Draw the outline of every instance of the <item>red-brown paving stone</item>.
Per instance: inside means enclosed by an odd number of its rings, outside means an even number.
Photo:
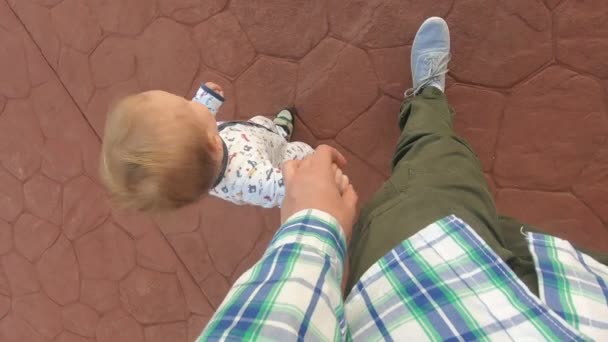
[[[38,276],[34,265],[22,256],[14,252],[13,253],[6,255],[1,258],[2,264],[10,286],[10,291],[13,296],[17,296],[34,293],[40,291],[40,284],[38,280]]]
[[[61,45],[58,35],[54,26],[54,23],[51,17],[50,9],[30,1],[14,0],[7,1],[19,17],[20,21],[27,27],[30,34],[42,51],[49,64],[54,68],[57,66]]]
[[[227,282],[226,278],[217,272],[213,272],[200,284],[203,291],[207,297],[214,308],[218,308],[222,302],[226,294],[230,288],[230,284]]]
[[[123,210],[113,207],[112,216],[116,224],[125,230],[132,238],[140,238],[147,234],[156,230],[157,228],[155,223],[152,219],[149,214],[147,214],[131,210]]]
[[[24,202],[21,183],[12,175],[0,167],[0,218],[9,221],[14,220],[21,212],[24,206]]]
[[[61,333],[63,327],[61,315],[61,307],[55,303],[42,293],[38,293],[17,297],[14,300],[13,306],[15,314],[24,320],[38,332],[39,334],[48,339],[52,339]]]
[[[9,282],[3,267],[2,263],[0,258],[0,294],[7,296],[10,296],[11,294]]]
[[[101,313],[106,313],[116,308],[120,305],[118,285],[117,281],[98,279],[82,279],[81,283],[80,300],[82,303],[90,306],[97,311]]]
[[[281,219],[280,214],[280,208],[266,209],[268,208],[259,208],[258,210],[260,214],[264,220],[265,226],[268,232],[272,232],[273,233],[277,231],[281,224],[280,219]]]
[[[134,40],[121,37],[108,37],[102,41],[89,58],[93,81],[96,87],[101,88],[107,87],[120,82],[125,81],[131,78],[135,75],[136,66],[135,61]]]
[[[32,87],[38,86],[45,82],[52,77],[52,69],[48,67],[48,63],[42,55],[41,56],[40,48],[31,41],[28,36],[24,35],[25,47],[28,64],[29,79]]]
[[[608,3],[602,0],[578,1],[567,0],[565,4],[556,10],[555,20],[557,48],[556,54],[557,58],[575,69],[591,73],[601,78],[608,78],[608,26],[605,22],[608,11]]]
[[[12,100],[7,103],[0,119],[0,161],[3,166],[17,178],[24,180],[31,176],[40,168],[41,162],[40,152],[43,145],[43,138],[41,129],[30,103],[24,100]],[[22,143],[25,140],[27,144]]]
[[[46,138],[62,138],[72,142],[83,135],[87,125],[77,107],[59,80],[53,78],[33,89],[30,97],[30,101],[40,125],[41,130]]]
[[[508,101],[498,141],[494,170],[498,184],[505,187],[522,187],[528,189],[545,189],[554,190],[569,189],[577,180],[584,166],[589,163],[608,136],[608,122],[603,101],[603,90],[595,80],[559,67],[551,67],[516,89]]]
[[[93,130],[87,127],[85,130],[81,131],[81,136],[77,140],[79,144],[83,158],[83,164],[85,171],[85,175],[92,179],[95,183],[101,184],[101,177],[99,172],[100,168],[100,160],[101,146]]]
[[[269,231],[263,232],[259,239],[256,242],[255,246],[251,252],[245,257],[235,270],[230,278],[231,283],[235,283],[238,278],[246,271],[254,265],[260,258],[264,253],[268,247],[273,237],[276,230],[280,226],[276,226],[274,231]]]
[[[456,111],[456,129],[470,141],[482,160],[491,192],[500,191],[500,208],[547,228],[575,234],[591,248],[606,242],[606,176],[606,96],[605,27],[597,23],[607,5],[600,1],[548,0],[523,1],[473,0],[426,3],[418,1],[302,1],[298,4],[278,1],[144,0],[0,0],[0,36],[6,44],[0,58],[0,121],[13,125],[0,134],[0,199],[0,341],[49,341],[10,309],[18,297],[46,298],[62,306],[61,324],[55,342],[106,341],[195,340],[233,281],[259,259],[280,223],[278,210],[238,207],[211,199],[164,218],[113,211],[112,218],[98,176],[100,143],[107,110],[120,97],[156,87],[190,98],[202,81],[215,81],[224,87],[227,99],[217,120],[274,114],[280,107],[297,103],[299,111],[294,138],[315,146],[319,139],[335,139],[351,164],[345,172],[352,178],[363,202],[376,191],[386,175],[386,163],[395,148],[377,137],[375,125],[387,125],[389,120],[373,120],[377,116],[397,117],[379,105],[401,101],[405,89],[410,87],[409,50],[417,27],[428,15],[448,15],[453,43],[452,77],[448,77],[448,96]],[[177,321],[143,326],[121,304],[118,292],[138,294],[143,289],[124,281],[140,271],[171,279],[184,312]],[[150,303],[137,308],[139,317],[157,317],[158,304],[167,299],[138,295],[133,303],[146,297]],[[28,217],[50,228],[50,236],[22,236]],[[556,67],[540,70],[555,60],[572,71]],[[237,32],[241,45],[223,34]],[[61,206],[57,206],[56,188],[62,187]],[[236,55],[244,60],[241,67],[229,57]],[[194,36],[203,27],[208,37]],[[56,238],[58,229],[71,238]],[[59,221],[53,208],[62,208]],[[520,192],[534,201],[520,200]],[[604,79],[603,90],[595,81]],[[564,193],[545,193],[543,188]],[[499,108],[505,107],[503,123]]]
[[[552,50],[550,13],[540,0],[513,0],[506,3],[496,0],[473,0],[469,1],[456,1],[453,9],[448,18],[452,39],[452,61],[450,68],[454,76],[459,80],[483,85],[504,87],[511,86],[529,75],[551,59]],[[476,20],[470,19],[473,12]]]
[[[192,204],[174,211],[163,213],[155,216],[155,219],[162,232],[169,235],[180,233],[189,233],[194,231],[199,227],[200,217],[199,206],[196,204]]]
[[[7,315],[11,308],[11,298],[8,296],[0,295],[0,319]]]
[[[157,13],[157,8],[154,1],[142,0],[124,0],[120,1],[116,0],[90,0],[86,2],[91,8],[96,15],[98,21],[103,30],[108,32],[129,35],[134,35],[140,33],[151,21]]]
[[[7,254],[11,249],[13,245],[13,235],[11,226],[4,220],[0,219],[0,255]]]
[[[108,205],[106,195],[101,186],[95,183],[86,177],[82,176],[67,183],[64,188],[63,197],[63,229],[69,239],[73,240],[94,229],[102,223],[108,216],[110,209]]]
[[[408,0],[374,0],[370,1],[360,0],[329,0],[329,12],[330,30],[349,41],[369,47],[388,47],[407,44],[411,42],[419,26],[427,17],[445,15],[455,0],[442,0],[431,2]]]
[[[99,322],[96,332],[96,337],[98,342],[144,342],[145,340],[142,326],[133,318],[121,309],[117,309],[104,315]]]
[[[20,23],[18,19],[14,16],[12,11],[9,5],[5,0],[0,3],[0,22],[2,22],[2,28],[10,32],[24,31],[24,27]]]
[[[80,303],[75,303],[62,307],[62,319],[64,328],[71,332],[82,336],[91,337],[95,337],[96,328],[99,321],[100,317],[96,311],[89,307]]]
[[[63,234],[42,256],[37,265],[38,276],[43,290],[56,302],[63,305],[70,303],[78,299],[79,293],[80,277],[78,271],[78,266],[74,250],[70,242]]]
[[[298,141],[303,142],[308,144],[314,148],[317,146],[317,139],[311,130],[309,129],[298,115],[296,115],[294,121],[294,131],[292,135],[291,141]]]
[[[397,124],[400,105],[400,102],[387,96],[383,96],[366,112],[355,120],[352,124],[347,127],[337,136],[336,141],[356,154],[362,159],[373,165],[375,169],[381,172],[387,177],[390,173],[390,162],[393,156],[393,151],[396,145],[400,132]]]
[[[257,212],[255,207],[251,206],[237,206],[210,196],[205,198],[201,202],[201,210],[202,222],[200,230],[204,239],[207,243],[209,254],[218,272],[227,277],[232,274],[240,262],[252,249],[257,239],[264,228],[262,217]],[[225,215],[231,210],[235,211],[233,215]],[[239,239],[235,239],[234,236],[239,236]]]
[[[176,270],[177,262],[177,257],[163,236],[158,230],[153,230],[136,241],[137,263],[144,268],[161,272],[173,272]]]
[[[403,99],[405,90],[411,87],[411,68],[410,64],[411,46],[403,46],[399,47],[369,50],[369,54],[378,78],[379,84],[382,89],[386,94],[398,99]]]
[[[35,175],[26,182],[23,187],[25,203],[25,208],[35,215],[56,224],[61,224],[61,186],[54,181],[42,175]]]
[[[378,96],[378,89],[376,77],[371,67],[371,63],[365,51],[332,38],[328,38],[322,42],[305,57],[301,61],[298,71],[298,89],[296,103],[300,116],[319,138],[329,138],[334,136],[373,103]]]
[[[592,209],[606,225],[608,222],[608,191],[608,144],[605,144],[589,165],[587,165],[576,182],[573,188],[574,194]]]
[[[235,88],[232,82],[223,76],[216,72],[207,70],[203,70],[194,81],[190,91],[186,98],[191,99],[196,93],[202,83],[209,82],[213,82],[221,86],[224,92],[225,101],[217,115],[216,120],[221,121],[230,121],[235,120],[236,110],[236,97]]]
[[[95,89],[90,66],[89,68],[88,54],[80,52],[74,49],[63,47],[59,59],[58,73],[61,80],[76,102],[81,108],[84,108],[93,94]]]
[[[82,276],[89,279],[103,279],[120,280],[136,265],[136,255],[134,241],[124,231],[109,221],[95,230],[81,237],[75,241],[75,248],[79,263]]]
[[[471,146],[476,153],[482,164],[484,171],[491,170],[495,157],[495,147],[499,129],[500,121],[503,115],[505,103],[505,97],[499,93],[482,89],[459,85],[455,85],[447,91],[448,98],[455,111],[454,120],[454,128],[457,134],[463,137]]]
[[[62,43],[84,53],[90,53],[101,40],[103,32],[94,14],[84,1],[80,0],[65,0],[51,9],[51,16],[58,35]]]
[[[313,48],[327,33],[328,27],[326,6],[319,6],[318,1],[308,0],[293,2],[287,2],[279,0],[237,0],[230,3],[230,10],[234,13],[258,52],[274,56],[300,58]]]
[[[267,57],[263,57],[258,60],[242,74],[236,82],[237,108],[237,116],[241,119],[248,119],[255,115],[265,114],[270,115],[277,113],[279,110],[287,106],[293,105],[295,98],[297,71],[297,65],[284,60],[280,60]]]
[[[177,21],[192,24],[199,23],[224,9],[228,0],[159,0],[158,3],[161,13],[172,18]]]
[[[3,48],[0,52],[0,60],[4,61],[0,65],[0,93],[8,97],[25,97],[29,93],[30,85],[28,74],[28,67],[22,40],[17,36],[5,30],[0,27],[0,39],[3,43]]]
[[[251,62],[254,58],[256,54],[254,49],[235,17],[228,12],[224,12],[215,16],[196,26],[194,30],[195,43],[199,48],[202,59],[206,65],[232,77],[236,76],[244,70]]]
[[[25,341],[32,342],[44,342],[48,341],[39,334],[24,320],[19,317],[16,314],[12,313],[0,321],[0,340],[7,342],[21,342]]]
[[[544,0],[546,5],[551,9],[555,8],[556,6],[560,4],[563,0]]]
[[[146,327],[144,330],[145,337],[147,342],[165,342],[169,341],[174,342],[187,342],[187,327],[185,322],[178,322],[174,323],[155,325]]]
[[[498,192],[497,201],[497,206],[500,212],[509,215],[516,217],[526,223],[536,226],[553,235],[569,240],[575,245],[585,246],[598,251],[608,252],[608,235],[606,229],[599,219],[579,200],[570,193],[565,193],[515,190],[511,189],[503,189]]]
[[[14,236],[15,246],[18,252],[25,257],[31,262],[36,262],[40,257],[57,239],[60,233],[60,228],[57,226],[49,222],[26,213],[20,216],[14,225]]]
[[[147,27],[139,39],[135,42],[138,67],[137,76],[143,89],[160,89],[184,96],[189,89],[194,76],[199,66],[199,54],[189,31],[185,26],[165,18],[160,18]]]
[[[185,298],[177,279],[176,275],[157,272],[144,269],[137,267],[134,271],[129,274],[125,279],[121,281],[119,286],[121,302],[125,310],[135,317],[140,323],[144,324],[163,323],[187,319]]]
[[[58,182],[66,182],[82,173],[82,154],[79,146],[64,139],[46,139],[42,152],[42,161],[41,170],[44,175]]]
[[[168,239],[181,261],[186,267],[195,280],[200,286],[213,270],[213,264],[209,256],[206,243],[204,241],[201,234],[197,232],[191,233],[183,233],[169,236]]]
[[[133,78],[124,82],[114,84],[106,88],[98,89],[93,96],[87,107],[85,114],[98,136],[102,137],[104,133],[105,123],[106,116],[112,105],[116,104],[120,99],[126,96],[135,94],[140,92],[141,88],[137,79]]]
[[[195,283],[188,270],[183,266],[179,264],[176,274],[182,290],[189,310],[193,313],[205,316],[211,316],[213,313],[213,309],[199,286]]]
[[[188,320],[188,341],[196,341],[204,327],[206,326],[211,316],[206,316],[192,315]]]
[[[80,335],[76,335],[76,334],[69,332],[65,331],[59,335],[54,341],[55,342],[95,342],[95,340],[91,338],[86,338]]]

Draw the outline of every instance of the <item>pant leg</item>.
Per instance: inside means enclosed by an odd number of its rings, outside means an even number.
[[[354,228],[350,249],[350,272],[346,289],[347,293],[367,269],[399,243],[435,221],[451,214],[455,214],[469,224],[504,261],[513,255],[503,247],[504,239],[496,224],[497,216],[493,200],[477,158],[467,143],[452,131],[452,112],[443,93],[437,89],[430,87],[423,90],[421,94],[403,103],[398,122],[402,131],[392,163],[392,173],[389,179],[364,207]]]

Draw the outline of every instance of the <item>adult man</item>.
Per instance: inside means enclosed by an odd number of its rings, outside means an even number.
[[[593,258],[576,250],[566,241],[537,233],[534,228],[498,216],[478,161],[470,147],[453,132],[451,111],[443,93],[450,49],[449,32],[446,22],[439,18],[429,18],[419,29],[412,47],[412,70],[414,89],[408,91],[398,120],[402,132],[392,164],[392,176],[364,207],[353,232],[352,227],[356,197],[351,186],[341,194],[335,183],[331,164],[344,165],[343,157],[332,148],[322,147],[309,159],[285,167],[287,194],[282,210],[283,223],[262,259],[238,280],[202,335],[201,339],[343,340],[529,340],[604,340],[608,338],[608,268],[599,262],[606,263],[607,257],[597,255]],[[347,245],[352,233],[350,252],[350,273],[346,287],[347,298],[344,302],[340,288]]]

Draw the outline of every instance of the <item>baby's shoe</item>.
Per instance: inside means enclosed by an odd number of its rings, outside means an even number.
[[[285,108],[278,113],[273,121],[278,128],[281,135],[288,141],[289,141],[293,132],[294,126],[294,117],[297,113],[295,108]]]

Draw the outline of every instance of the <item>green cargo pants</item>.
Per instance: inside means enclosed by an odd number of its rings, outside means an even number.
[[[433,87],[427,87],[419,95],[403,102],[399,118],[400,136],[392,163],[392,175],[364,207],[354,228],[349,253],[350,271],[347,282],[346,293],[353,287],[366,270],[398,244],[437,220],[453,214],[466,221],[514,271],[533,293],[538,294],[538,282],[532,258],[525,239],[520,230],[543,233],[539,229],[520,223],[513,219],[498,215],[478,159],[469,145],[454,133],[452,125],[452,111],[443,92]],[[586,252],[601,263],[608,264],[608,256]]]

